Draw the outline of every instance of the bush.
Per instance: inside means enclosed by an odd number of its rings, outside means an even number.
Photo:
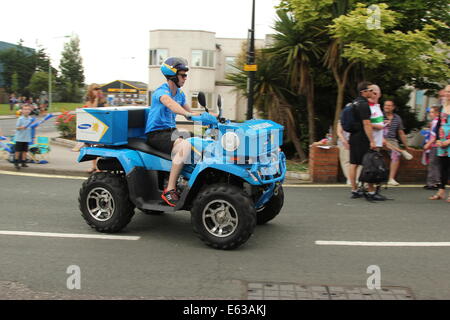
[[[74,138],[76,135],[76,115],[68,111],[66,111],[57,117],[55,122],[57,129],[60,133],[62,138]]]

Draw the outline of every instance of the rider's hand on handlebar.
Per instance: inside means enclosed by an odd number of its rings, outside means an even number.
[[[193,112],[186,112],[188,113],[184,114],[184,116],[187,120],[191,120],[192,118],[192,116],[199,116],[200,114],[201,113]]]
[[[201,117],[204,122],[208,122],[213,123],[217,122],[217,116],[214,116],[214,114],[206,112],[205,112],[201,114]]]

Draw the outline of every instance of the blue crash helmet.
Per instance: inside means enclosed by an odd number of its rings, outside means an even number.
[[[177,75],[179,71],[189,71],[188,64],[187,60],[183,58],[179,57],[168,57],[161,66],[161,70],[162,74],[166,77],[167,80],[171,80],[172,81],[178,86],[178,80]]]

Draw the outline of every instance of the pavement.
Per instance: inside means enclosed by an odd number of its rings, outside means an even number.
[[[77,159],[79,153],[71,151],[76,142],[59,138],[59,133],[55,132],[46,134],[51,140],[50,144],[51,150],[48,157],[48,163],[44,164],[29,163],[29,168],[20,168],[20,172],[61,175],[74,176],[88,176],[88,171],[91,167],[91,161],[79,163],[78,164]],[[0,170],[13,171],[18,171],[14,168],[13,164],[5,160],[0,160]]]

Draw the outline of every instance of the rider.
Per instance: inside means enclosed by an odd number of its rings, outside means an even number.
[[[177,134],[175,116],[178,114],[183,116],[190,120],[192,116],[200,114],[193,112],[186,102],[186,97],[184,93],[180,88],[184,85],[189,70],[187,61],[179,57],[169,57],[161,66],[161,71],[168,81],[153,92],[152,97],[151,106],[146,125],[147,143],[152,147],[164,153],[172,155],[172,166],[167,186],[160,197],[170,206],[174,207],[181,196],[176,189],[177,180],[184,165],[185,160],[190,156],[191,148],[191,144],[182,138]]]

